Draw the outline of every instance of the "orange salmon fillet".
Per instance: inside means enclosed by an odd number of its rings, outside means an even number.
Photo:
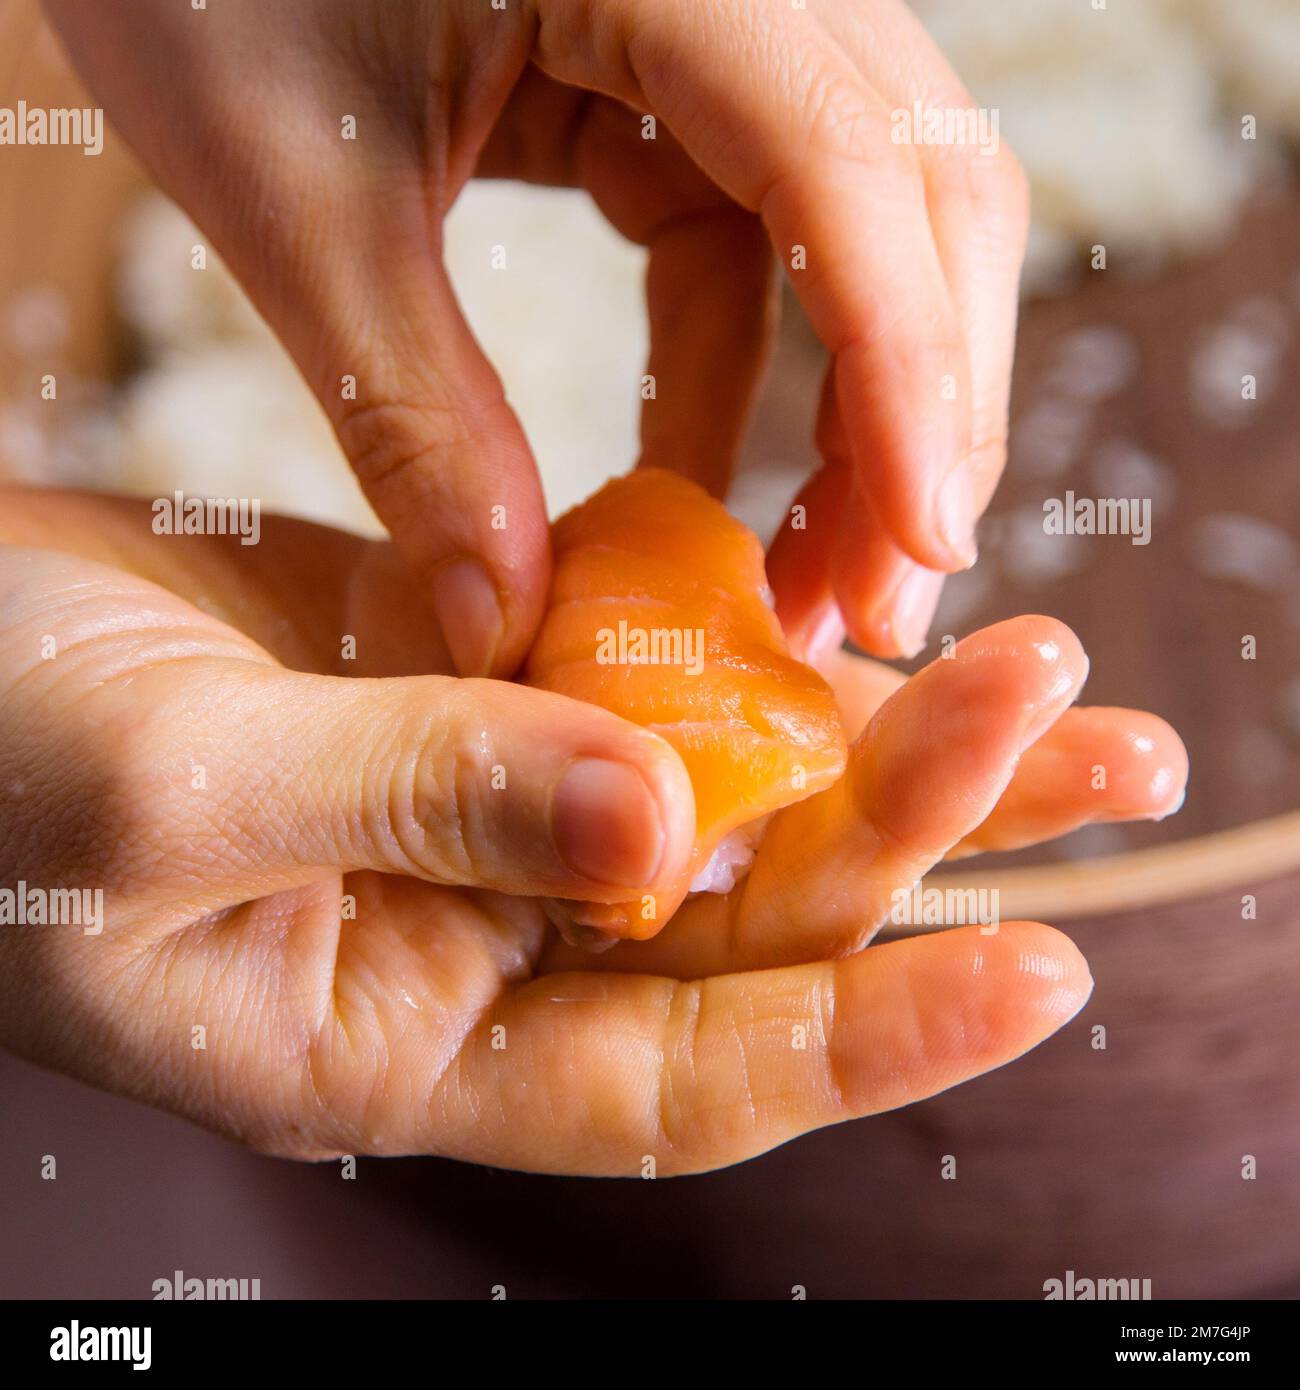
[[[643,469],[611,482],[553,525],[554,574],[549,608],[522,674],[526,683],[599,705],[659,734],[678,751],[690,776],[696,799],[696,836],[689,873],[666,901],[603,905],[563,904],[571,921],[622,936],[649,938],[663,926],[724,840],[735,831],[831,785],[845,769],[846,739],[833,694],[817,672],[790,656],[780,625],[770,606],[761,543],[698,485],[666,470]]]

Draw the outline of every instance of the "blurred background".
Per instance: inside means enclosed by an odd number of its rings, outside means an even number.
[[[813,1297],[1039,1297],[1048,1277],[1150,1277],[1155,1296],[1300,1295],[1300,1096],[1295,1078],[1300,960],[1300,181],[1300,7],[1288,0],[1057,0],[919,0],[913,5],[1029,171],[1034,202],[1006,478],[980,531],[981,563],[949,583],[933,634],[961,633],[1021,611],[1046,611],[1074,625],[1093,658],[1087,701],[1152,707],[1184,734],[1193,768],[1185,811],[1159,826],[1096,826],[982,872],[1005,884],[1004,915],[1051,915],[1080,941],[1099,985],[1086,1013],[1024,1061],[917,1107],[812,1136],[730,1172],[660,1184],[536,1178],[429,1160],[361,1162],[358,1178],[253,1157],[178,1122],[0,1057],[0,1295],[141,1297],[170,1273],[261,1278],[264,1297],[483,1296],[498,1282],[513,1296],[785,1296],[798,1283]],[[72,148],[0,148],[0,478],[133,492],[260,496],[265,507],[379,533],[306,386],[218,262],[191,268],[200,235],[147,181],[111,130],[99,158]],[[581,194],[473,183],[448,222],[447,257],[466,310],[526,427],[555,514],[632,464],[646,339],[641,251],[617,238]],[[768,535],[814,462],[810,433],[824,357],[788,293],[780,345],[732,505]],[[29,0],[0,0],[0,106],[84,104],[56,41]],[[1150,499],[1152,541],[1044,534],[1043,501],[1065,494]],[[1151,964],[1176,959],[1179,989],[1151,991]],[[58,1182],[38,1181],[44,1153],[59,1155]],[[44,373],[58,374],[58,402],[39,396]],[[491,269],[493,246],[508,247],[508,270]],[[1243,635],[1257,637],[1257,659],[1241,660]],[[940,1180],[949,1153],[960,1177]]]

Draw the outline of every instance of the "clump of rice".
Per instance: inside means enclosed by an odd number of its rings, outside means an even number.
[[[1106,246],[1108,268],[1145,267],[1169,252],[1202,252],[1225,234],[1246,195],[1277,168],[1276,154],[1286,140],[1300,138],[1300,9],[1292,0],[1111,0],[1101,9],[1086,0],[912,0],[912,6],[979,104],[999,111],[1000,131],[1024,164],[1033,191],[1033,224],[1025,277],[1029,289],[1052,289],[1088,267],[1092,246]],[[1256,139],[1242,139],[1242,117],[1256,117]]]
[[[197,494],[260,497],[263,506],[377,535],[380,531],[319,407],[287,356],[222,263],[209,249],[205,269],[194,268],[194,249],[207,241],[173,204],[157,195],[145,200],[126,230],[118,299],[144,360],[114,406],[107,472],[116,486],[150,496],[179,487]],[[538,461],[552,515],[566,510],[635,460],[640,386],[648,342],[641,292],[645,253],[614,234],[584,195],[498,183],[471,184],[446,224],[445,255],[466,314],[523,421]]]

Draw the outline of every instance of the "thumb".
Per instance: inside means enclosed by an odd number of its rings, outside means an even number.
[[[177,863],[220,865],[219,893],[226,904],[301,884],[328,868],[407,874],[445,884],[515,893],[619,902],[632,891],[665,886],[684,870],[694,835],[694,804],[689,778],[676,752],[659,737],[606,712],[562,696],[497,682],[429,676],[370,680],[298,674],[252,660],[212,658],[156,667],[132,686],[132,702],[147,698],[154,712],[148,722],[162,746],[135,749],[132,785],[154,778],[132,799],[136,806],[156,807],[160,825],[149,830],[177,846]],[[194,767],[204,768],[202,789],[192,788]]]

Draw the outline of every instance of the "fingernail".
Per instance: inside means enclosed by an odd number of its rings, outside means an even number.
[[[950,472],[941,485],[936,508],[936,526],[942,541],[962,568],[970,568],[978,557],[974,533],[975,509],[972,481],[969,469],[963,464],[958,464]]]
[[[1159,822],[1177,813],[1183,806],[1186,799],[1187,790],[1185,784],[1174,801],[1168,807],[1149,816],[1148,819]]]
[[[664,854],[665,834],[659,807],[642,776],[629,765],[592,758],[579,758],[567,767],[556,789],[552,805],[552,829],[557,850],[567,865],[584,878],[607,884],[640,888],[652,881]]]
[[[572,900],[542,899],[542,907],[548,919],[566,943],[592,954],[604,953],[626,935],[626,909],[610,905],[606,910],[609,915],[596,926],[582,919],[591,914],[595,905]]]
[[[464,677],[481,677],[489,674],[504,631],[504,615],[495,587],[482,563],[463,557],[444,564],[432,577],[432,595],[436,615],[457,670]]]
[[[917,655],[924,648],[942,589],[944,578],[943,573],[913,566],[901,581],[892,599],[889,621],[895,643],[903,656],[909,659]]]
[[[1077,697],[1087,675],[1088,667],[1086,656],[1082,672],[1062,660],[1062,649],[1055,640],[1033,643],[1034,650],[1045,663],[1058,667],[1051,686],[1039,701],[1028,710],[1021,737],[1020,750],[1022,754],[1042,737],[1056,722]]]
[[[843,646],[846,634],[844,621],[837,605],[833,601],[828,603],[809,627],[801,642],[792,643],[792,654],[809,665],[813,666]]]

